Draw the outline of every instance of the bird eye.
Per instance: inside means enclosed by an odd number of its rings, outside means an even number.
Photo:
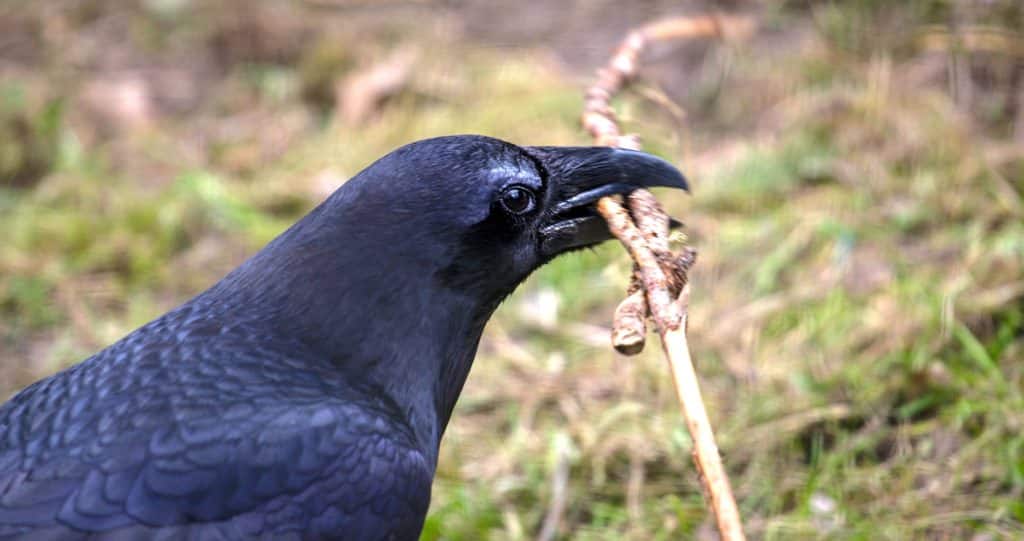
[[[532,192],[524,188],[516,186],[505,189],[501,196],[501,202],[503,207],[512,214],[523,214],[532,210],[535,204],[535,199]]]

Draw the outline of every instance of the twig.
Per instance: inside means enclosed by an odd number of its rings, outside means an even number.
[[[739,514],[702,399],[687,343],[686,324],[690,287],[687,281],[687,273],[697,253],[689,247],[677,256],[668,249],[669,220],[650,193],[639,190],[629,196],[629,210],[616,198],[606,197],[598,201],[597,209],[607,222],[611,231],[626,247],[635,263],[628,297],[616,310],[613,331],[613,345],[621,352],[634,353],[642,349],[645,334],[644,315],[649,312],[657,327],[672,374],[683,415],[694,443],[693,457],[722,538],[726,541],[740,541],[745,539]],[[598,80],[586,93],[582,124],[599,145],[616,146],[639,149],[639,138],[622,134],[610,103],[611,98],[636,75],[639,56],[649,41],[713,36],[724,37],[739,37],[749,33],[754,25],[745,17],[703,16],[671,19],[653,23],[630,33],[616,51],[605,68],[598,70]]]
[[[647,310],[647,303],[638,265],[634,265],[626,298],[616,308],[613,319],[612,342],[615,349],[625,355],[636,355],[642,351],[645,343],[647,328],[646,324]]]

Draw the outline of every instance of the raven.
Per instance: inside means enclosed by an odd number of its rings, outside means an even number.
[[[441,438],[469,371],[485,324],[499,303],[534,270],[560,254],[608,240],[611,234],[591,205],[600,197],[652,186],[688,187],[676,167],[645,153],[601,147],[521,147],[493,138],[466,135],[434,138],[403,146],[369,166],[238,268],[204,292],[82,362],[22,390],[0,408],[0,540],[275,539],[415,540],[427,512]]]

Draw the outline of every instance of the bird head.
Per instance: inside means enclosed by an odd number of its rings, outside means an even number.
[[[424,275],[436,276],[444,285],[491,302],[500,301],[535,269],[563,253],[596,245],[612,238],[604,220],[597,213],[593,205],[600,197],[658,186],[688,189],[686,180],[674,166],[652,155],[636,151],[604,147],[523,147],[484,136],[447,136],[407,144],[377,161],[336,193],[341,211],[374,231],[374,239],[388,231],[397,233],[379,245],[385,250],[397,250],[400,261]]]
[[[646,153],[602,147],[523,147],[483,136],[449,136],[408,144],[381,158],[340,187],[328,199],[210,291],[221,307],[230,298],[248,313],[269,313],[273,332],[285,332],[331,360],[350,380],[366,382],[402,406],[421,440],[436,447],[468,373],[484,326],[499,303],[536,269],[561,254],[595,245],[613,237],[593,206],[600,197],[658,186],[687,189],[686,181],[673,165]]]

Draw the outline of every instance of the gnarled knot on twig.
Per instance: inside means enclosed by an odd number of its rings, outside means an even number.
[[[684,246],[679,253],[671,251],[669,241],[670,219],[650,192],[641,190],[629,195],[627,210],[665,277],[665,286],[673,302],[678,303],[681,292],[688,280],[688,271],[696,261],[697,251],[692,247]],[[647,330],[646,319],[653,315],[648,306],[642,279],[642,270],[638,264],[634,263],[626,298],[619,304],[614,313],[612,331],[612,342],[615,349],[624,355],[635,355],[642,351],[646,341]],[[686,310],[681,306],[679,312]]]

